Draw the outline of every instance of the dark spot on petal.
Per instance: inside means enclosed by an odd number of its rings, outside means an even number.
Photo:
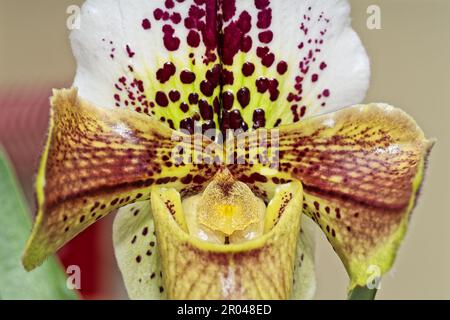
[[[250,91],[248,88],[244,87],[240,89],[237,94],[237,99],[242,107],[243,108],[245,108],[250,102]]]
[[[150,19],[143,19],[142,24],[143,29],[146,30],[147,30],[151,28],[151,24],[149,20]]]

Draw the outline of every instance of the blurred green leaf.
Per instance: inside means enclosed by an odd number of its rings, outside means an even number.
[[[55,258],[48,259],[42,266],[29,273],[24,270],[21,263],[21,257],[26,241],[31,229],[32,225],[27,206],[23,195],[18,185],[12,169],[2,148],[0,146],[0,299],[7,299],[11,300],[20,299],[77,299],[77,294],[73,291],[68,289],[66,285],[66,277],[61,266]]]
[[[348,296],[348,300],[375,300],[376,292],[377,294],[377,289],[370,289],[365,286],[364,287],[358,286],[357,286],[350,292]]]

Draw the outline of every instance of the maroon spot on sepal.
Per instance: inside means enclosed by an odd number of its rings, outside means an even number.
[[[126,51],[129,57],[132,58],[135,56],[135,52],[132,51],[129,45],[126,45]]]
[[[250,102],[250,91],[248,88],[244,87],[240,89],[239,90],[237,94],[237,99],[242,107],[243,108],[245,108]]]
[[[207,97],[211,97],[213,94],[214,90],[214,86],[211,82],[207,80],[203,80],[200,85],[200,89],[203,94]]]
[[[196,48],[199,46],[201,39],[200,40],[200,36],[197,31],[191,30],[190,31],[187,37],[187,41],[188,45],[194,48]]]
[[[253,129],[256,129],[265,127],[266,123],[265,115],[265,111],[261,109],[256,109],[253,114]]]
[[[203,119],[205,120],[209,120],[213,119],[213,110],[212,106],[206,101],[207,100],[201,99],[198,104],[199,105],[200,113]]]
[[[266,44],[270,43],[271,42],[273,38],[273,34],[272,31],[269,30],[259,33],[258,37],[260,42]]]
[[[199,100],[199,97],[197,93],[191,93],[188,98],[190,104],[193,105],[197,104]]]
[[[284,61],[280,61],[277,66],[277,71],[280,75],[284,75],[287,71],[288,67],[287,63]]]
[[[187,70],[183,70],[180,75],[180,80],[185,84],[190,84],[194,82],[196,78],[196,77],[195,73],[191,72]]]
[[[227,91],[222,94],[222,104],[225,110],[231,110],[233,106],[234,100],[234,96],[232,92],[228,91]]]
[[[155,96],[155,100],[158,105],[162,107],[167,107],[169,103],[169,101],[165,93],[161,91],[158,91]]]
[[[151,28],[151,23],[149,19],[143,19],[141,24],[143,29],[146,30],[152,29]]]
[[[254,64],[250,62],[245,62],[242,68],[242,72],[244,76],[248,77],[250,76],[254,73],[255,69],[255,68]]]
[[[180,39],[173,35],[175,34],[175,29],[171,26],[167,24],[163,26],[162,30],[164,35],[163,38],[164,45],[168,51],[175,51],[179,48],[180,44]]]
[[[192,134],[194,133],[194,120],[192,118],[188,118],[183,120],[180,122],[180,129],[184,130]]]
[[[177,90],[173,90],[169,92],[169,97],[172,102],[177,102],[180,98],[180,94]]]
[[[176,72],[176,68],[174,64],[170,62],[168,62],[164,64],[163,67],[158,70],[156,74],[156,77],[159,82],[163,84],[169,80]]]
[[[180,105],[180,109],[182,112],[187,113],[189,110],[189,105],[185,103],[181,103]]]

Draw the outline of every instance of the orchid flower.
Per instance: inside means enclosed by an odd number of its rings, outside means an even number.
[[[350,7],[346,0],[133,0],[87,0],[81,11],[81,27],[70,35],[77,66],[73,88],[53,91],[48,139],[43,153],[36,184],[37,218],[23,257],[24,268],[31,270],[93,223],[118,209],[113,228],[115,253],[130,299],[312,299],[315,290],[313,221],[322,231],[343,263],[350,279],[349,290],[366,286],[374,266],[383,274],[391,268],[411,215],[422,180],[427,155],[432,145],[412,118],[401,110],[385,104],[354,105],[361,102],[368,87],[370,72],[368,57],[359,38],[350,25]]]

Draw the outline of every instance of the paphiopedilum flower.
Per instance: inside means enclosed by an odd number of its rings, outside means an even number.
[[[72,32],[71,40],[78,67],[73,89],[54,91],[48,140],[44,150],[36,184],[38,216],[23,258],[25,268],[32,269],[86,228],[112,211],[119,209],[114,226],[114,242],[117,259],[131,298],[270,298],[275,299],[310,298],[314,291],[313,241],[302,212],[319,226],[342,261],[350,277],[350,289],[366,285],[375,265],[381,276],[390,269],[407,226],[422,180],[427,153],[431,145],[413,119],[399,109],[384,104],[354,105],[362,100],[369,83],[369,62],[360,40],[350,26],[348,2],[341,0],[306,1],[282,0],[156,0],[150,1],[88,0],[82,8],[80,29]]]

